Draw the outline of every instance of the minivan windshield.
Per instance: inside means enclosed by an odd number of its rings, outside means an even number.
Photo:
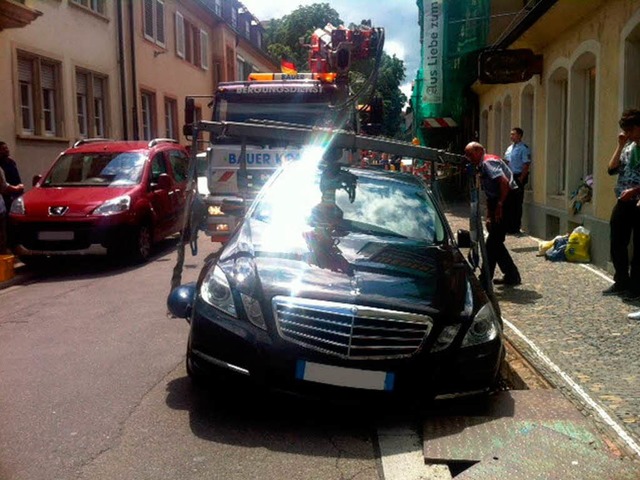
[[[114,153],[102,152],[98,153],[86,153],[64,154],[58,159],[42,184],[46,187],[77,186],[91,186],[118,187],[135,185],[141,183],[144,164],[146,159],[145,154],[132,152]]]
[[[442,243],[445,239],[445,228],[432,199],[420,183],[402,178],[403,174],[387,174],[358,169],[344,169],[356,177],[355,199],[352,203],[346,190],[338,189],[335,193],[335,203],[341,212],[336,223],[337,228],[344,232],[384,237],[412,239],[423,244]],[[313,227],[313,211],[321,199],[319,171],[301,162],[288,165],[264,193],[253,213],[253,218],[266,223],[278,231],[287,232],[292,235],[306,231]]]

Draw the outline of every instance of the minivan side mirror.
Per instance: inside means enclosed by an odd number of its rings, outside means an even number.
[[[42,175],[34,175],[32,178],[32,186],[36,186],[37,183],[42,179]]]
[[[163,173],[159,175],[157,184],[160,189],[166,190],[170,190],[172,187],[172,182],[168,174],[164,173]]]
[[[470,232],[467,230],[460,229],[462,230],[458,230],[456,235],[457,239],[457,243],[459,248],[471,248],[472,244]]]

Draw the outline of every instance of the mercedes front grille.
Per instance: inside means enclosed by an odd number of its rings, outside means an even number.
[[[333,302],[281,296],[275,296],[272,303],[279,335],[284,339],[310,349],[320,351],[343,358],[354,359],[385,359],[409,357],[417,352],[428,335],[434,323],[430,316],[385,309]]]

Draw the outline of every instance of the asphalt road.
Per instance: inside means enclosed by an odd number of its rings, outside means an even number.
[[[13,286],[0,292],[0,480],[72,479],[310,479],[380,479],[380,462],[376,458],[376,424],[386,413],[376,409],[301,400],[240,385],[202,391],[192,388],[183,366],[188,328],[187,322],[167,316],[165,302],[175,258],[172,242],[167,242],[150,263],[136,267],[118,266],[99,259],[66,260],[29,284]],[[187,255],[184,279],[196,279],[203,254],[196,258]]]

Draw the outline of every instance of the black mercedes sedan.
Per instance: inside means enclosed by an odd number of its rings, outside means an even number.
[[[489,390],[495,384],[504,354],[502,321],[459,248],[439,204],[422,180],[409,174],[325,164],[303,159],[279,169],[265,186],[237,230],[218,256],[203,268],[197,283],[178,287],[169,295],[168,306],[175,316],[184,317],[191,323],[186,358],[187,373],[196,382],[216,381],[223,371],[246,376],[261,384],[294,391],[325,390],[344,392],[382,391],[425,395],[430,398],[439,395]]]

